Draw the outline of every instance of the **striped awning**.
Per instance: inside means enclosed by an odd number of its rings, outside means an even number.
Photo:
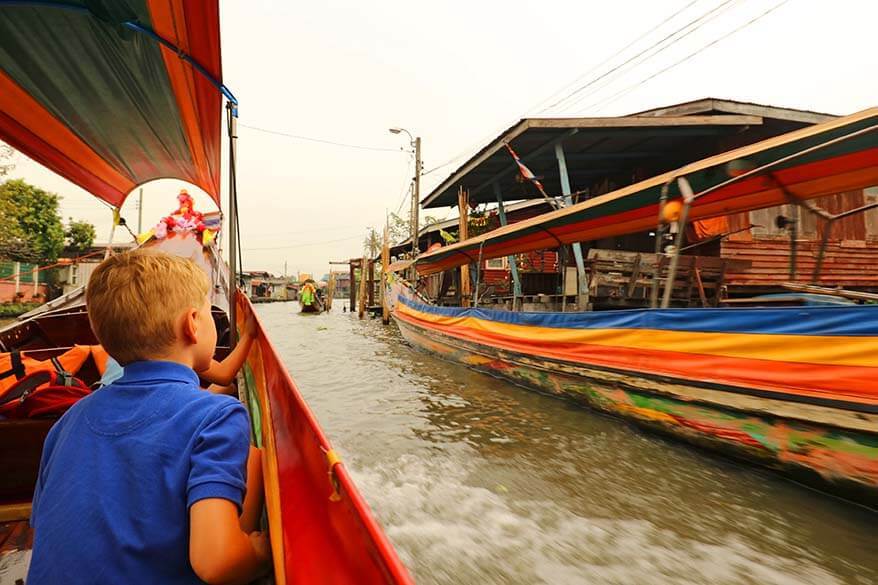
[[[112,205],[120,206],[134,187],[161,177],[185,180],[205,190],[219,205],[222,96],[218,2],[214,0],[112,0],[20,1],[0,0],[0,139]]]
[[[426,275],[485,259],[543,249],[552,249],[569,243],[590,241],[656,229],[662,190],[667,186],[670,200],[681,198],[676,178],[686,176],[697,197],[691,205],[689,220],[700,220],[878,185],[878,109],[869,109],[859,113],[812,126],[706,159],[581,203],[500,228],[422,255],[417,260],[418,273]]]

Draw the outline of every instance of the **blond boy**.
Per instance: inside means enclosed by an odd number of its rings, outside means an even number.
[[[215,348],[216,330],[210,313],[209,284],[205,274],[190,261],[150,251],[136,251],[106,259],[92,274],[85,297],[93,330],[107,352],[125,368],[123,377],[78,402],[55,424],[45,442],[31,520],[36,533],[28,584],[61,583],[246,583],[269,571],[269,547],[265,536],[256,530],[262,478],[254,457],[248,491],[249,424],[245,408],[234,398],[201,391],[196,371],[209,369]]]

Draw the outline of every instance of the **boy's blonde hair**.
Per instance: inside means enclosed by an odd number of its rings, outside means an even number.
[[[174,323],[183,311],[202,307],[211,288],[206,274],[191,261],[146,249],[142,249],[112,256],[102,262],[91,275],[86,291],[87,310],[92,329],[107,352],[122,365],[141,360],[153,359],[162,355],[174,342]]]

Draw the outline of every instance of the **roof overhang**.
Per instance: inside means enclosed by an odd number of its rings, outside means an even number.
[[[683,138],[713,137],[738,133],[744,128],[763,124],[763,116],[724,114],[723,115],[639,116],[588,118],[534,118],[522,119],[487,145],[432,191],[421,203],[424,208],[456,206],[458,187],[466,187],[471,203],[483,203],[496,200],[496,188],[505,201],[542,197],[529,185],[521,185],[516,189],[517,168],[505,147],[506,143],[513,146],[522,160],[539,177],[542,172],[557,174],[556,144],[563,144],[569,173],[580,180],[618,170],[626,160],[665,156]],[[550,195],[561,194],[556,178],[544,186]]]

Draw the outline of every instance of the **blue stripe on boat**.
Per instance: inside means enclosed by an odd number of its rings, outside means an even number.
[[[449,317],[470,317],[503,323],[554,328],[593,329],[651,329],[677,331],[829,336],[878,336],[878,305],[854,306],[824,306],[753,308],[640,309],[564,313],[520,312],[475,308],[441,307],[422,304],[399,295],[399,301],[418,311]]]

